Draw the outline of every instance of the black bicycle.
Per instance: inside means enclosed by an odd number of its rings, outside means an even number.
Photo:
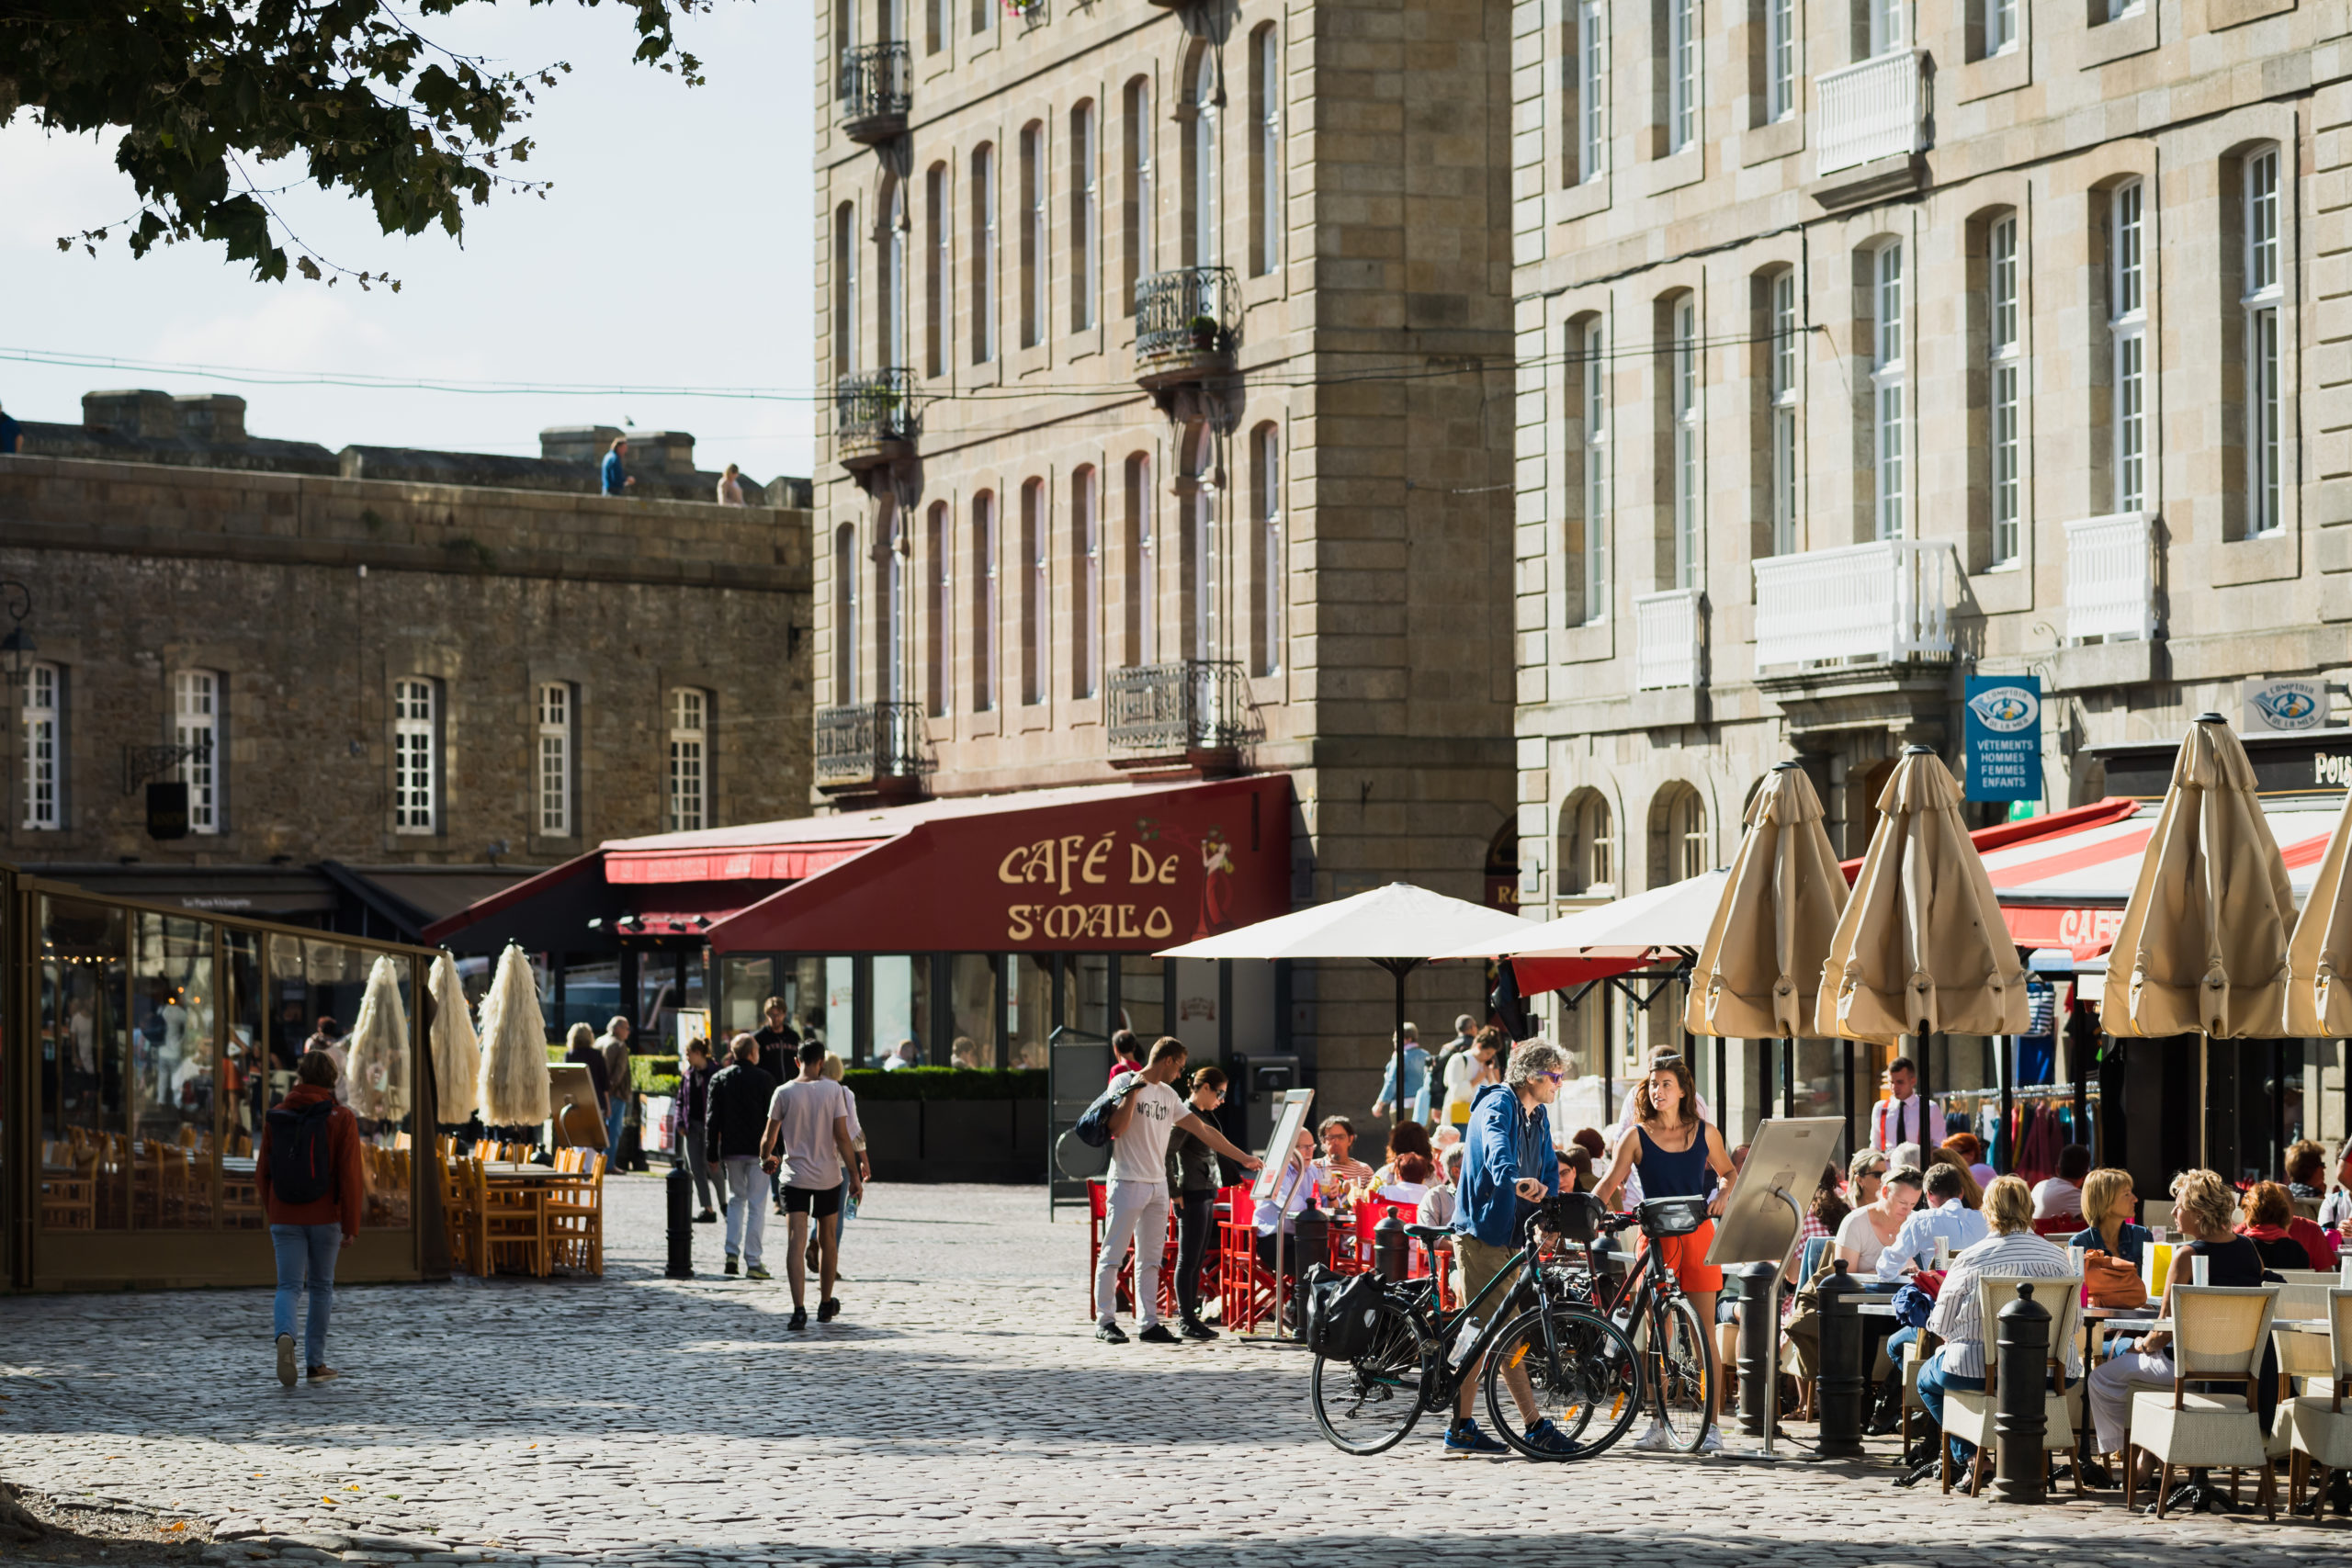
[[[1697,1452],[1714,1426],[1713,1400],[1719,1373],[1711,1333],[1664,1260],[1657,1239],[1694,1233],[1706,1220],[1706,1199],[1676,1197],[1644,1201],[1633,1215],[1600,1213],[1589,1222],[1570,1224],[1566,1237],[1586,1255],[1582,1270],[1566,1266],[1554,1270],[1560,1295],[1611,1319],[1635,1345],[1642,1365],[1641,1391],[1676,1451]],[[1613,1292],[1608,1285],[1608,1269],[1593,1248],[1601,1235],[1612,1235],[1637,1225],[1651,1241]]]
[[[1558,1290],[1532,1240],[1472,1299],[1449,1314],[1439,1303],[1435,1278],[1394,1282],[1382,1290],[1375,1318],[1359,1353],[1342,1361],[1317,1356],[1310,1371],[1310,1398],[1317,1425],[1332,1445],[1351,1455],[1379,1454],[1400,1441],[1424,1414],[1452,1411],[1467,1380],[1482,1375],[1490,1423],[1510,1447],[1532,1460],[1563,1461],[1588,1458],[1603,1451],[1622,1436],[1641,1401],[1641,1370],[1634,1347],[1615,1323]],[[1435,1250],[1450,1231],[1411,1224],[1407,1235]],[[1537,1224],[1556,1230],[1556,1214],[1545,1213]]]

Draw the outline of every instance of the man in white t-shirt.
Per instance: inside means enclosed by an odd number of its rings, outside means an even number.
[[[1125,1077],[1128,1091],[1111,1114],[1112,1156],[1108,1184],[1108,1208],[1093,1286],[1099,1339],[1116,1345],[1128,1339],[1117,1324],[1116,1281],[1131,1241],[1136,1244],[1135,1294],[1143,1341],[1157,1344],[1181,1343],[1159,1319],[1159,1280],[1168,1229],[1170,1206],[1166,1158],[1170,1131],[1180,1125],[1243,1169],[1255,1171],[1262,1163],[1227,1139],[1215,1126],[1190,1110],[1170,1086],[1186,1069],[1186,1048],[1173,1037],[1163,1037],[1153,1046],[1143,1071]]]
[[[797,1047],[798,1077],[775,1091],[762,1141],[763,1168],[779,1174],[788,1225],[787,1277],[794,1305],[788,1326],[794,1330],[806,1329],[806,1256],[812,1213],[819,1222],[820,1322],[831,1320],[841,1309],[834,1293],[838,1264],[838,1230],[824,1222],[840,1212],[844,1177],[853,1200],[862,1197],[863,1187],[853,1136],[851,1102],[845,1087],[822,1076],[827,1047],[813,1039]]]

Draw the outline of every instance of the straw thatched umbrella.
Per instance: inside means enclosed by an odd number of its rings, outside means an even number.
[[[496,1127],[533,1126],[545,1121],[549,1114],[549,1079],[545,1022],[537,987],[527,961],[519,945],[510,943],[501,956],[489,991],[481,1006],[480,1031],[482,1048],[479,1095],[481,1113],[486,1125]]]
[[[408,1115],[411,1101],[409,1023],[399,990],[399,965],[390,955],[379,955],[371,967],[355,1025],[348,1038],[345,1062],[348,1103],[356,1116],[394,1122]]]
[[[2019,1034],[2027,1029],[2029,1006],[2024,973],[1982,861],[1961,818],[1961,788],[1930,747],[1907,746],[1877,803],[1880,819],[1833,937],[1816,1001],[1815,1026],[1825,1036],[1893,1043],[1916,1035],[1919,1055],[1921,1104],[1928,1104],[1928,1043],[1930,1033]]]
[[[1824,828],[1822,804],[1801,764],[1783,761],[1770,773],[1747,812],[1745,833],[1697,961],[1685,1005],[1685,1026],[1692,1034],[1752,1039],[1777,1038],[1783,1043],[1783,1101],[1790,1098],[1794,1039],[1819,1037],[1816,1022],[1823,970],[1849,898],[1849,886]],[[1846,1057],[1848,1141],[1850,1145],[1850,1043]]]
[[[457,1125],[469,1121],[481,1102],[479,1080],[481,1056],[476,1031],[454,958],[445,951],[437,956],[429,976],[427,988],[435,1006],[430,1037],[436,1093],[436,1114],[439,1124]]]

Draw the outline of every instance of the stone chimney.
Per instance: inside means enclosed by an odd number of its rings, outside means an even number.
[[[690,478],[695,473],[695,437],[689,433],[679,431],[627,432],[635,463],[650,471],[661,471],[673,478]]]
[[[246,400],[224,393],[180,396],[174,400],[178,411],[179,433],[188,440],[203,443],[243,445],[247,439],[245,426]]]
[[[85,429],[110,429],[125,436],[154,440],[176,439],[181,434],[181,414],[175,399],[169,393],[150,389],[115,389],[86,392],[82,399]]]
[[[600,425],[544,427],[540,434],[543,460],[599,463],[616,438],[626,437],[629,444],[628,466],[644,473],[689,478],[695,474],[693,434],[675,431],[637,431]]]
[[[543,460],[592,463],[600,462],[613,440],[624,434],[619,428],[600,425],[576,426],[544,427],[540,434]]]

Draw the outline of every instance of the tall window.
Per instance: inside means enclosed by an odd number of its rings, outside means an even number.
[[[974,681],[973,711],[989,713],[996,708],[999,685],[1000,608],[998,513],[993,492],[982,491],[975,498],[973,508],[972,548]]]
[[[209,835],[222,830],[219,783],[223,761],[220,747],[220,678],[213,671],[189,670],[175,672],[174,742],[191,750],[178,767],[178,778],[187,788],[187,820],[190,832]]]
[[[1046,690],[1046,634],[1049,609],[1046,595],[1048,580],[1045,510],[1044,480],[1034,478],[1023,484],[1021,493],[1021,559],[1022,563],[1021,621],[1022,703],[1029,705],[1044,702]]]
[[[1987,56],[2002,53],[2015,48],[2018,41],[2018,0],[1980,0],[1984,6],[1984,52]]]
[[[834,705],[847,706],[858,701],[859,581],[860,575],[855,528],[845,523],[836,529],[833,566],[834,583],[833,671]]]
[[[1699,382],[1700,367],[1694,295],[1686,294],[1670,305],[1671,332],[1669,350],[1670,403],[1673,449],[1672,474],[1675,587],[1687,589],[1698,586],[1701,550],[1700,529],[1701,445]]]
[[[1770,281],[1770,296],[1769,371],[1772,551],[1776,555],[1792,554],[1797,548],[1798,490],[1800,461],[1797,438],[1799,326],[1796,274],[1791,269],[1776,273]]]
[[[2022,420],[2018,219],[2013,215],[1996,220],[1989,231],[1988,325],[1991,461],[1992,559],[1995,566],[2016,563],[2020,554]]]
[[[1156,662],[1159,574],[1156,537],[1156,498],[1152,490],[1151,463],[1148,454],[1138,452],[1127,457],[1125,475],[1125,627],[1128,662],[1139,666]]]
[[[1073,583],[1074,650],[1072,693],[1078,698],[1091,698],[1100,687],[1102,599],[1102,546],[1096,468],[1084,465],[1074,471],[1071,482],[1071,538],[1075,570]]]
[[[393,803],[395,833],[430,835],[438,831],[437,797],[439,765],[435,682],[426,678],[413,677],[395,680],[393,690]]]
[[[1188,428],[1186,442],[1188,563],[1192,573],[1192,658],[1214,661],[1223,657],[1222,562],[1216,530],[1217,496],[1215,477],[1215,434],[1204,420]]]
[[[1563,814],[1565,827],[1559,881],[1562,893],[1572,895],[1607,894],[1615,890],[1617,875],[1613,818],[1606,798],[1596,790],[1585,789],[1574,795]]]
[[[925,543],[928,585],[925,596],[926,712],[933,716],[945,716],[950,710],[951,650],[949,646],[953,587],[948,503],[936,502],[928,510]]]
[[[1153,153],[1154,124],[1151,114],[1151,87],[1148,79],[1138,76],[1126,85],[1124,103],[1125,161],[1124,201],[1125,209],[1125,245],[1122,294],[1122,313],[1133,315],[1135,284],[1155,269],[1156,194]]]
[[[695,688],[677,688],[672,693],[668,748],[668,831],[695,831],[706,827],[707,812],[707,694]]]
[[[1252,274],[1263,276],[1276,270],[1282,254],[1282,85],[1275,28],[1270,22],[1251,34],[1251,80],[1256,142],[1250,189],[1252,203]]]
[[[903,521],[893,497],[883,498],[879,537],[882,542],[880,563],[881,618],[877,667],[881,689],[878,695],[883,702],[897,703],[906,699],[907,597],[905,570],[909,547]]]
[[[834,254],[835,285],[832,330],[834,363],[837,376],[852,375],[858,369],[857,326],[859,320],[858,250],[854,206],[843,202],[835,213]]]
[[[1021,297],[1021,347],[1035,347],[1043,342],[1046,314],[1046,261],[1047,251],[1046,181],[1045,177],[1042,126],[1034,122],[1020,132],[1019,161],[1022,202],[1019,254]]]
[[[881,365],[888,367],[903,367],[908,365],[908,245],[910,238],[905,188],[899,181],[892,180],[885,207],[885,230],[876,247],[881,274]]]
[[[992,363],[998,356],[998,212],[993,145],[984,143],[973,152],[971,161],[972,251],[972,355],[975,364]]]
[[[1700,79],[1699,0],[1667,0],[1668,17],[1668,146],[1669,153],[1679,153],[1695,147],[1698,136]]]
[[[1905,537],[1905,372],[1904,319],[1903,247],[1899,241],[1879,247],[1871,260],[1873,277],[1873,354],[1871,381],[1874,434],[1873,446],[1876,536],[1883,540]]]
[[[1192,121],[1185,171],[1190,177],[1191,226],[1186,237],[1189,250],[1188,265],[1215,266],[1221,257],[1221,224],[1218,155],[1218,122],[1213,64],[1204,48],[1196,60],[1190,89]]]
[[[1765,51],[1766,113],[1768,121],[1776,122],[1793,118],[1797,107],[1797,29],[1796,0],[1765,0]]]
[[[1263,677],[1278,673],[1282,667],[1285,578],[1283,536],[1280,431],[1270,422],[1253,431],[1251,445],[1252,517],[1255,536],[1253,554],[1258,582],[1252,618],[1253,672]]]
[[[1700,875],[1712,869],[1713,856],[1703,797],[1694,789],[1687,789],[1673,802],[1668,826],[1672,879],[1679,881]]]
[[[995,15],[998,0],[972,0],[969,25],[969,31],[976,36],[988,35],[995,30]]]
[[[2280,487],[2280,310],[2282,296],[2280,242],[2280,167],[2278,149],[2271,147],[2245,158],[2244,170],[2245,313],[2248,532],[2253,535],[2271,534],[2282,527]]]
[[[569,682],[543,682],[538,689],[536,771],[537,833],[548,837],[569,837],[572,831],[572,771],[573,694]]]
[[[1578,93],[1577,103],[1578,178],[1591,182],[1606,171],[1608,70],[1607,0],[1578,0]]]
[[[1577,391],[1582,420],[1582,623],[1595,624],[1607,619],[1609,604],[1607,526],[1609,512],[1608,374],[1603,327],[1598,318],[1575,330],[1573,350],[1577,355]]]
[[[21,828],[34,830],[51,830],[62,827],[62,761],[63,676],[58,665],[40,661],[25,667],[21,690],[20,727],[25,772]]]
[[[1910,0],[1867,0],[1870,56],[1874,58],[1905,48],[1906,36],[1904,7]]]
[[[946,165],[933,164],[926,175],[925,207],[926,229],[930,243],[926,250],[925,305],[926,320],[926,374],[934,377],[944,374],[948,355],[946,324],[952,314],[948,294],[951,261]]]
[[[1101,284],[1101,258],[1096,114],[1094,103],[1089,99],[1074,107],[1070,114],[1071,198],[1071,330],[1090,331],[1096,323]]]
[[[2111,198],[2109,321],[2112,354],[2112,510],[2119,513],[2143,510],[2146,502],[2145,291],[2143,234],[2143,184],[2136,179],[2116,188]]]

